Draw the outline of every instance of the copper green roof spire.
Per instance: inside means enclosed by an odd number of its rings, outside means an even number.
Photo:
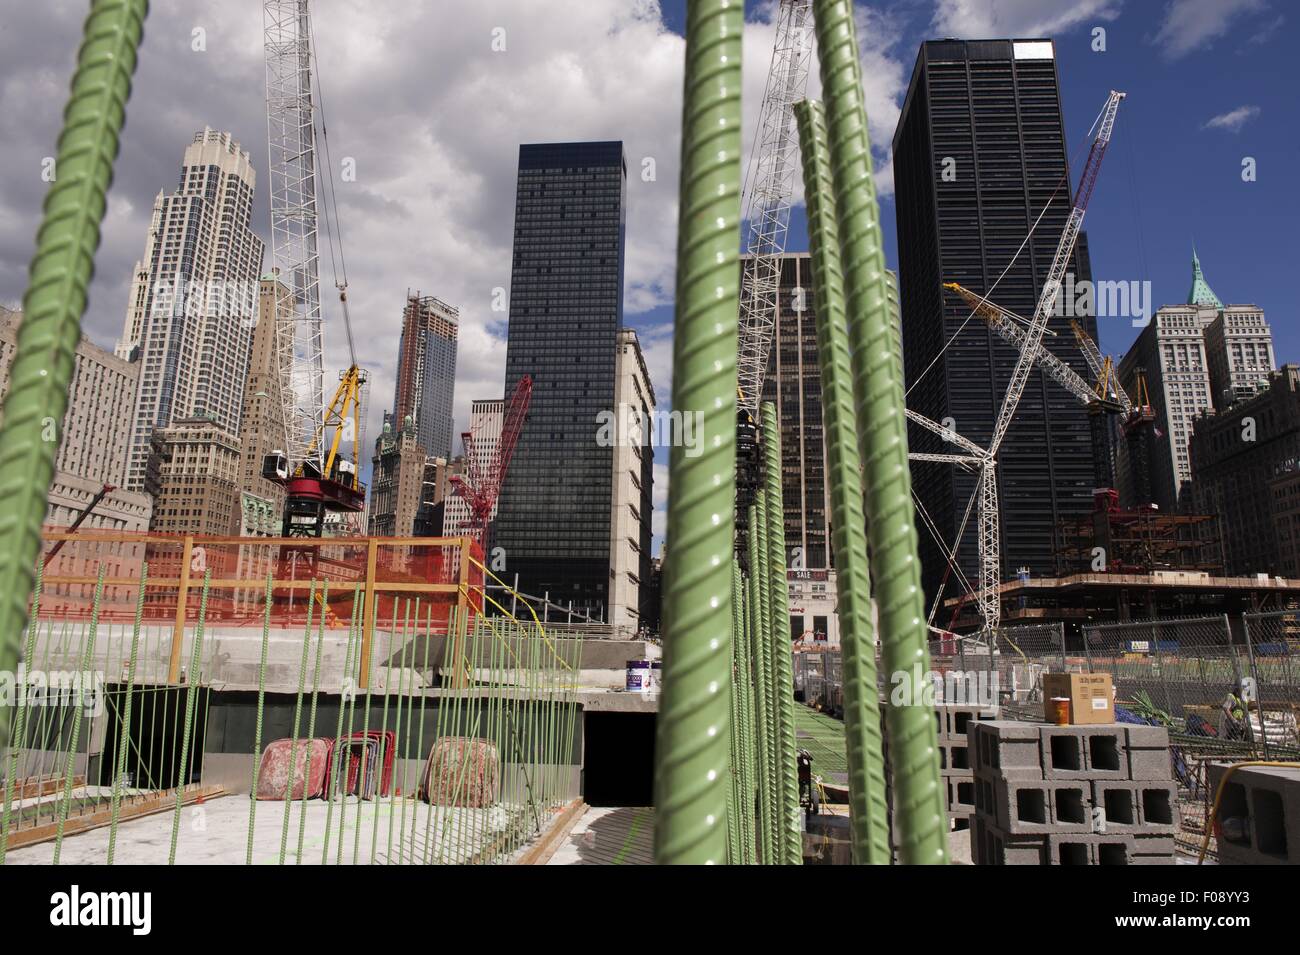
[[[1207,283],[1203,274],[1198,256],[1193,245],[1193,282],[1188,295],[1187,304],[1194,305],[1212,306],[1219,309],[1223,309],[1223,304]]]

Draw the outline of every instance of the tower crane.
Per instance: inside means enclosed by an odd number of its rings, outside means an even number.
[[[738,374],[740,407],[752,420],[757,414],[778,312],[781,259],[784,252],[795,187],[800,174],[798,138],[793,115],[793,104],[806,96],[812,41],[811,0],[781,0],[777,13],[775,41],[742,198],[744,217],[750,224],[740,297]]]
[[[997,454],[1011,424],[1034,364],[1046,351],[1041,342],[1075,248],[1084,217],[1113,129],[1118,107],[1125,93],[1112,90],[1100,115],[1093,141],[1064,227],[1034,311],[1021,335],[1017,358],[987,446],[982,448],[969,441],[962,442],[963,455],[928,455],[926,460],[940,460],[950,457],[953,463],[968,467],[972,452],[980,462],[976,487],[979,560],[979,577],[975,597],[985,636],[990,638],[1000,622],[1000,596],[998,590],[1001,578],[1000,534],[996,466]],[[953,430],[909,411],[907,418],[950,442]],[[1009,314],[997,308],[998,317],[1010,321]],[[977,304],[982,308],[988,300],[982,296]]]
[[[455,493],[465,501],[471,516],[461,525],[478,544],[482,552],[486,554],[488,529],[513,452],[524,423],[531,400],[532,378],[525,374],[517,384],[504,409],[501,433],[494,445],[486,446],[481,435],[475,435],[472,431],[462,433],[467,474],[451,476],[450,482]]]
[[[357,456],[361,432],[361,398],[367,375],[357,364],[348,308],[346,266],[341,280],[336,278],[351,359],[329,404],[324,404],[322,338],[318,258],[316,126],[317,96],[313,88],[312,26],[308,0],[264,0],[264,20],[272,254],[277,279],[275,310],[277,359],[281,382],[286,445],[263,458],[262,476],[287,490],[282,534],[286,537],[321,537],[328,512],[359,512],[364,507],[365,489],[358,478]],[[326,231],[332,248],[333,232],[338,232],[335,205],[333,231]],[[302,556],[311,561],[315,552],[302,550]]]

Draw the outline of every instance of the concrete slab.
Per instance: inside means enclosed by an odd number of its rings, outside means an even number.
[[[647,807],[621,808],[589,807],[549,861],[548,865],[653,865],[654,811]]]
[[[330,815],[327,864],[336,864],[341,830],[344,864],[361,863],[421,864],[425,861],[465,862],[508,827],[511,814],[502,808],[466,809],[432,806],[400,796],[391,801],[336,801],[331,815],[327,802],[308,800],[301,864],[319,865],[327,848],[326,817]],[[183,808],[177,839],[176,864],[203,865],[244,864],[247,852],[250,802],[246,796],[228,796]],[[120,824],[115,849],[115,864],[166,864],[171,844],[173,813],[165,812]],[[279,801],[257,802],[253,843],[253,863],[275,865],[279,859],[285,804]],[[106,862],[109,828],[105,827],[65,838],[60,857],[61,863],[94,865]],[[10,851],[5,864],[50,864],[53,860],[53,841]],[[296,864],[301,801],[291,805],[286,864]]]

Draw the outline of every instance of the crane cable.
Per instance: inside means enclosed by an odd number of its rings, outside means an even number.
[[[320,119],[321,144],[325,154],[327,192],[321,193],[324,200],[326,235],[335,287],[339,290],[341,299],[345,302],[348,285],[344,247],[334,176],[334,168],[329,146],[323,88],[317,52],[317,44],[314,28],[314,19],[309,18],[310,52],[313,67],[312,74],[316,80],[316,97]],[[352,367],[357,365],[353,335],[346,303],[342,309]],[[334,234],[337,230],[338,247],[336,262]]]
[[[983,297],[981,304],[987,303],[1002,280],[1008,273],[1028,244],[1040,222],[1052,204],[1053,199],[1060,193],[1062,185],[1069,185],[1069,164],[1020,245],[998,277]],[[920,374],[906,390],[905,399],[912,391],[920,383],[975,316],[975,309],[972,309],[963,322]],[[1084,140],[1091,146],[1090,138],[1105,112],[1105,104],[1093,122]],[[1082,149],[1082,143],[1075,151],[1071,161],[1077,161]]]

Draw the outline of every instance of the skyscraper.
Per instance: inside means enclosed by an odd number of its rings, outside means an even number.
[[[1053,43],[1045,40],[944,40],[922,43],[893,141],[907,406],[933,420],[947,423],[980,446],[987,446],[1018,354],[954,297],[945,295],[940,283],[955,281],[1026,317],[1032,314],[1071,207],[1072,195]],[[1035,367],[998,455],[1002,573],[1004,578],[1024,566],[1035,572],[1050,572],[1056,522],[1089,512],[1095,474],[1087,408]],[[944,543],[940,544],[928,529],[919,529],[924,585],[931,598],[946,580],[946,596],[962,592],[945,560],[975,487],[976,475],[945,464],[914,464],[912,471],[915,494]],[[1044,345],[1086,378],[1089,374],[1065,316],[1052,317]],[[967,579],[977,580],[976,520],[968,521],[957,557]],[[912,426],[908,439],[912,451],[953,451],[929,431]],[[1071,269],[1075,282],[1091,279],[1085,236],[1080,236]],[[1095,340],[1094,317],[1076,316]]]
[[[499,444],[504,424],[505,400],[501,398],[491,399],[476,399],[471,402],[469,430],[475,436],[471,452],[473,459],[472,466],[481,474],[492,464],[494,453]],[[471,517],[469,506],[459,494],[452,491],[447,494],[440,532],[445,536],[458,536],[465,533]],[[495,518],[499,501],[494,503],[489,521]]]
[[[282,383],[278,365],[276,308],[279,301],[283,310],[288,300],[284,287],[275,274],[262,277],[260,285],[258,321],[254,329],[238,439],[241,450],[241,491],[267,504],[275,518],[274,533],[280,534],[285,494],[283,487],[261,476],[264,457],[273,451],[286,451],[288,436],[284,413]],[[252,506],[252,502],[245,502],[246,509]]]
[[[629,425],[614,443],[612,486],[613,494],[610,535],[611,561],[608,621],[616,627],[624,627],[633,632],[648,625],[653,614],[649,604],[652,595],[650,591],[653,499],[653,449],[651,427],[656,408],[655,395],[638,337],[633,329],[625,328],[619,331],[616,368],[615,411]]]
[[[621,141],[524,145],[520,147],[515,216],[505,394],[510,394],[525,373],[533,377],[532,401],[501,495],[493,546],[504,548],[507,573],[518,573],[522,590],[580,608],[602,612],[609,598],[612,449],[597,442],[600,413],[614,410],[617,335],[622,323],[626,164]]]
[[[228,133],[205,128],[185,151],[178,190],[156,196],[143,259],[136,266],[122,337],[117,346],[117,355],[141,363],[125,477],[126,490],[143,491],[153,432],[186,418],[203,417],[230,436],[238,434],[253,328],[257,314],[263,243],[249,228],[256,180],[249,155]]]
[[[403,423],[409,416],[414,422],[416,439],[429,456],[450,458],[452,445],[454,387],[456,370],[459,310],[431,296],[412,295],[408,292],[404,309],[394,401],[394,418]]]

